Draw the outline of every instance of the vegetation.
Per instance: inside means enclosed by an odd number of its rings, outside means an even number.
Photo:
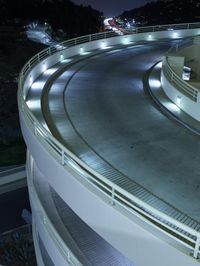
[[[102,14],[98,11],[93,9],[89,6],[80,6],[75,4],[69,0],[27,0],[20,0],[16,1],[10,0],[0,0],[0,22],[1,24],[8,20],[13,20],[17,18],[21,20],[29,22],[37,20],[44,22],[48,22],[52,26],[54,31],[61,29],[68,34],[68,38],[69,37],[94,33],[98,32],[102,23],[100,18]]]
[[[18,165],[23,164],[25,163],[26,155],[26,147],[22,137],[18,139],[13,141],[8,144],[0,145],[0,166]]]
[[[24,226],[26,227],[22,227],[22,229],[16,230],[7,234],[0,236],[0,265],[13,266],[34,266],[36,265],[36,261],[32,237],[31,230],[30,226]]]
[[[124,12],[121,17],[134,18],[138,22],[139,22],[143,25],[151,25],[172,24],[180,23],[195,22],[200,21],[200,13],[199,15],[200,1],[198,0],[179,0],[181,1],[173,0],[159,0],[157,1],[153,1],[139,8]]]
[[[17,103],[17,80],[20,71],[25,62],[40,50],[44,48],[44,46],[34,43],[33,43],[26,38],[24,26],[33,21],[46,22],[51,25],[53,31],[58,38],[60,33],[66,32],[64,34],[60,34],[68,38],[75,37],[81,35],[98,32],[101,24],[100,19],[101,13],[93,9],[89,6],[85,7],[76,5],[68,0],[20,0],[16,1],[10,0],[0,0],[0,40],[0,66],[1,70],[0,77],[0,160],[0,166],[3,166],[15,164],[20,164],[25,162],[25,145],[22,139],[19,123]]]
[[[0,26],[0,66],[1,70],[0,75],[0,142],[0,166],[5,166],[12,165],[21,164],[25,163],[25,157],[26,149],[21,133],[19,122],[17,103],[17,92],[18,86],[17,81],[19,73],[21,69],[27,60],[42,49],[45,47],[39,44],[28,41],[25,35],[21,33],[21,28],[15,27],[12,26],[10,31],[6,30],[5,32]]]

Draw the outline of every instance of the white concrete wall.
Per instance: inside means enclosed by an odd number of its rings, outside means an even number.
[[[41,219],[40,214],[37,210],[37,205],[36,207],[33,201],[31,201],[31,196],[30,198],[31,204],[32,214],[34,217],[34,222],[37,229],[37,231],[40,236],[46,249],[47,250],[50,257],[54,264],[60,266],[68,266],[69,264],[63,257],[60,253],[57,246],[55,244],[45,227],[45,226],[42,220]],[[38,266],[40,266],[39,264]],[[39,249],[39,246],[38,247]]]
[[[178,265],[185,266],[191,266],[198,265],[198,261],[186,254],[184,250],[180,251],[181,246],[173,246],[162,239],[164,236],[156,231],[152,226],[148,226],[135,216],[133,215],[130,217],[128,213],[124,211],[117,205],[111,205],[105,196],[84,182],[83,178],[75,173],[69,168],[61,166],[52,156],[49,151],[44,148],[26,126],[23,117],[21,117],[21,124],[24,138],[37,166],[46,178],[46,180],[57,192],[63,199],[74,211],[80,217],[99,234],[111,244],[134,262],[136,266],[145,266],[149,265],[160,266]],[[39,233],[44,240],[46,247],[50,253],[54,250],[52,241],[43,227],[41,219],[38,215],[36,221]],[[57,250],[52,258],[56,265],[64,265]],[[31,203],[34,210],[33,215],[36,216],[37,207],[32,200]]]
[[[175,54],[176,55],[168,55],[167,58],[169,64],[174,71],[178,76],[182,77],[184,64],[185,59],[184,56],[179,55]]]
[[[197,83],[197,81],[200,82],[200,44],[194,44],[192,45],[182,49],[177,53],[185,57],[185,65],[191,68],[195,75],[192,76],[195,78],[193,78]]]
[[[32,234],[34,243],[34,247],[36,256],[37,265],[40,266],[45,266],[43,260],[42,255],[40,249],[38,236],[38,232],[36,228],[35,219],[33,215],[32,217]]]
[[[186,96],[178,90],[176,88],[171,82],[169,82],[162,70],[161,75],[161,81],[162,87],[165,93],[169,98],[172,102],[173,102],[181,109],[196,120],[200,121],[200,102],[199,93],[198,95],[197,102],[195,102]],[[181,101],[179,105],[177,101],[178,97],[182,98],[181,99]]]

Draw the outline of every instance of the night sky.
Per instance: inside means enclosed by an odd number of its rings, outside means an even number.
[[[109,16],[115,16],[120,15],[123,11],[130,10],[137,7],[141,6],[147,3],[147,2],[151,2],[153,0],[72,0],[73,2],[77,4],[90,5],[94,8],[100,11],[104,12],[104,15]]]

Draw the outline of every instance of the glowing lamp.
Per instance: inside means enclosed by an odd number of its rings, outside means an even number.
[[[180,105],[181,103],[181,96],[177,96],[177,104]]]

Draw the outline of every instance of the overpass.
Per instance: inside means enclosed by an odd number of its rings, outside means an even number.
[[[28,61],[20,73],[18,96],[21,126],[27,146],[27,174],[30,199],[33,215],[33,231],[38,265],[176,265],[198,265],[200,234],[198,194],[199,174],[198,160],[199,148],[197,137],[180,124],[176,123],[157,108],[149,95],[147,83],[149,69],[163,58],[166,52],[184,38],[191,38],[199,34],[200,24],[181,24],[138,28],[136,34],[125,36],[118,36],[114,33],[103,33],[85,36],[64,42],[60,46],[62,50],[51,47],[41,52]]]

